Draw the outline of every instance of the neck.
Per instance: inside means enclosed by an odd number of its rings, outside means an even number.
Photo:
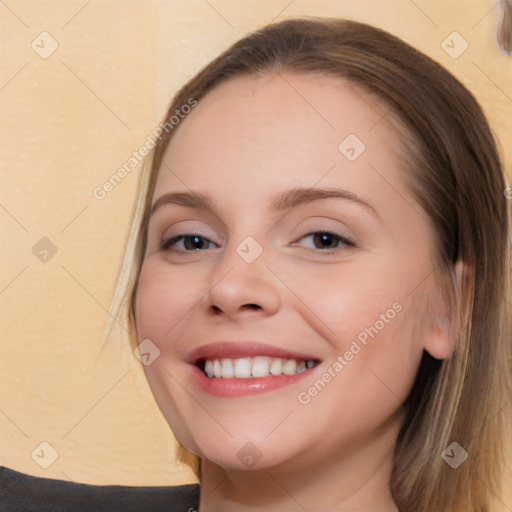
[[[334,451],[314,449],[315,453],[305,453],[276,467],[256,470],[226,469],[206,459],[201,462],[201,489],[200,512],[252,512],[265,511],[294,512],[298,510],[314,510],[318,512],[399,512],[392,498],[389,484],[392,466],[392,454],[400,424],[400,418],[393,418],[369,440],[365,438],[365,445],[354,445],[348,450]]]

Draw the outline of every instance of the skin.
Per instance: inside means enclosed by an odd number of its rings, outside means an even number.
[[[401,406],[411,387],[424,349],[437,358],[447,357],[453,349],[443,297],[433,271],[433,235],[426,218],[407,187],[404,176],[407,159],[399,129],[384,116],[388,108],[346,81],[328,77],[286,73],[232,79],[211,91],[181,123],[166,152],[152,202],[168,192],[197,192],[209,195],[214,212],[169,203],[157,209],[150,219],[146,252],[137,289],[135,309],[139,341],[150,338],[162,353],[145,371],[156,401],[181,444],[201,457],[201,511],[295,510],[388,512],[397,510],[389,489],[392,451],[404,416]],[[211,395],[194,385],[189,366],[184,360],[189,350],[219,340],[255,340],[313,355],[322,361],[298,383],[258,395],[225,398]],[[372,326],[397,302],[402,308],[307,405],[296,398],[324,374],[365,328]],[[356,194],[371,207],[338,198],[319,199],[275,213],[268,202],[277,194],[294,187],[338,188]],[[186,250],[182,241],[164,252],[158,244],[171,235],[193,232],[205,238],[201,250]],[[367,149],[352,163],[338,150],[339,145],[351,132],[363,140]],[[250,265],[240,257],[235,248],[249,235],[263,247],[263,253]],[[351,239],[356,246],[345,245],[335,238],[330,253],[309,234],[325,231]],[[262,457],[249,469],[237,453],[250,442]]]

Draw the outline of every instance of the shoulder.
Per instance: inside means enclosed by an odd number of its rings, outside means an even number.
[[[69,481],[36,477],[22,473],[0,466],[0,500],[3,512],[84,512],[96,509],[106,512],[122,510],[126,512],[168,512],[189,510],[198,508],[199,500],[199,485],[142,487],[110,485],[92,485],[77,483]]]

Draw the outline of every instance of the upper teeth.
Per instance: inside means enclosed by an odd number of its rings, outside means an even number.
[[[306,361],[302,360],[274,358],[260,356],[252,358],[248,358],[230,359],[231,358],[207,360],[204,363],[204,371],[207,376],[211,378],[253,378],[282,375],[292,375],[300,373],[313,366],[315,361]]]

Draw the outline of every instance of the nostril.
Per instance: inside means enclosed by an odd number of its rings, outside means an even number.
[[[250,309],[262,309],[261,306],[260,306],[256,304],[247,304],[243,306],[242,307]]]
[[[248,304],[244,304],[239,307],[238,311],[251,310],[263,310],[262,306],[261,306],[257,304],[249,303]],[[217,306],[212,304],[211,309],[215,315],[220,315],[224,313],[223,309]]]

